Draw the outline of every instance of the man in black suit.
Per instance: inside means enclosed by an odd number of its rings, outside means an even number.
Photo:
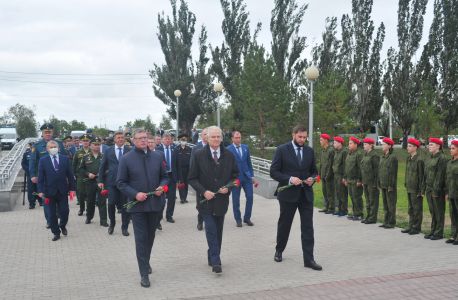
[[[121,228],[123,236],[129,236],[128,228],[129,222],[129,215],[124,207],[127,202],[126,196],[120,192],[116,185],[117,185],[117,175],[119,163],[123,155],[127,154],[132,149],[128,147],[124,146],[125,138],[123,131],[117,131],[114,136],[115,145],[106,149],[105,155],[103,156],[99,171],[98,185],[100,189],[106,188],[108,191],[108,213],[110,221],[110,225],[107,232],[111,235],[113,233],[116,222],[116,206],[119,204],[120,209],[122,210],[121,215],[122,223]]]
[[[202,141],[197,143],[192,149],[191,154],[190,163],[190,167],[191,169],[192,160],[194,156],[196,151],[206,146],[208,141],[206,133],[207,133],[207,128],[204,128],[201,133],[200,135],[202,139]],[[199,211],[198,216],[198,221],[197,228],[198,230],[202,230],[203,228],[203,219],[201,214]],[[198,202],[200,198],[198,194],[196,192],[196,202]]]
[[[164,133],[164,129],[163,131],[161,126],[159,126],[159,130],[157,130],[156,134],[162,135],[160,136],[162,137]]]
[[[152,151],[148,148],[146,132],[144,129],[138,129],[134,131],[133,137],[136,147],[131,151],[123,155],[118,167],[117,186],[122,193],[128,197],[129,201],[138,201],[129,210],[132,216],[134,230],[136,249],[136,254],[141,277],[141,286],[146,287],[150,286],[148,275],[152,273],[152,269],[150,263],[151,252],[155,237],[155,233],[158,219],[162,209],[161,196],[163,192],[158,190],[168,184],[168,179],[166,171],[166,167],[163,162],[162,155],[157,152]],[[148,195],[151,191],[153,194]]]
[[[314,246],[313,211],[314,196],[312,187],[314,180],[318,173],[313,149],[308,146],[304,145],[307,138],[307,128],[302,125],[297,125],[293,130],[293,140],[276,148],[270,170],[270,177],[279,182],[278,187],[294,184],[294,186],[275,193],[280,205],[280,216],[278,221],[276,253],[273,259],[278,262],[282,262],[282,254],[286,247],[296,210],[299,210],[301,221],[301,234],[304,266],[317,270],[322,270],[322,267],[317,264],[314,260],[313,250]]]
[[[160,134],[156,134],[155,138],[156,148],[155,146],[156,151],[160,151],[164,152],[164,148],[162,142],[162,136]]]

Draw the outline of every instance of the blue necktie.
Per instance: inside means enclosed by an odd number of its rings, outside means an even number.
[[[166,147],[166,159],[168,170],[169,171],[171,171],[170,157],[169,154],[169,147]]]
[[[119,152],[118,158],[118,162],[119,162],[123,154],[122,153],[122,148],[118,148]]]
[[[241,158],[242,158],[242,154],[240,148],[240,146],[235,147],[237,148],[237,151],[240,157]]]

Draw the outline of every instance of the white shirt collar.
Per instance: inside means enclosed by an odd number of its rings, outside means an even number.
[[[220,157],[221,151],[221,147],[218,147],[217,150],[215,150],[214,149],[210,147],[210,149],[212,157],[213,157],[214,153],[214,151],[218,152],[217,153],[218,160]]]

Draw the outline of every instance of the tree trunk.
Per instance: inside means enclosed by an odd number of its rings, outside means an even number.
[[[402,149],[407,149],[407,141],[408,133],[407,131],[403,131],[403,136]]]
[[[260,129],[261,133],[260,140],[261,156],[261,158],[264,158],[264,145],[263,141],[264,131],[264,127],[261,125]],[[262,117],[261,118],[262,120]]]

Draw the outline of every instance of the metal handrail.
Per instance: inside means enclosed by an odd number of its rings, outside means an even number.
[[[13,172],[18,161],[22,159],[23,154],[27,148],[29,141],[33,140],[33,138],[27,138],[15,144],[15,145],[8,154],[7,156],[1,158],[0,163],[0,189],[6,189],[9,185],[13,186],[11,182],[9,182],[12,178]]]

